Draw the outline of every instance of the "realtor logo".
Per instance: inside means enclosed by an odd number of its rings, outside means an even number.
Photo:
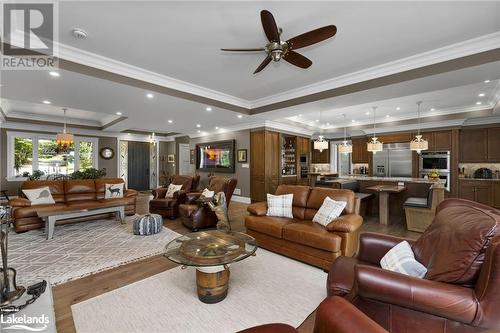
[[[1,69],[53,69],[56,65],[57,61],[55,49],[57,33],[56,15],[57,3],[53,2],[49,2],[29,3],[16,1],[16,3],[3,3],[1,8],[3,21],[2,30],[2,41],[1,48],[2,54]]]

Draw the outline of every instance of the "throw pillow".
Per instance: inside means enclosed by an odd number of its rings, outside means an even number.
[[[182,185],[178,185],[170,184],[168,187],[167,193],[166,193],[165,197],[168,198],[173,198],[175,193],[176,192],[181,190],[182,189]]]
[[[335,201],[329,197],[325,197],[322,205],[315,215],[312,221],[320,224],[326,227],[330,223],[335,219],[339,217],[346,206],[348,202],[344,201]]]
[[[267,216],[278,217],[282,217],[293,218],[292,206],[293,198],[293,194],[277,195],[267,194],[267,204],[268,208],[267,212]]]
[[[427,268],[415,259],[415,257],[411,247],[407,241],[403,241],[395,246],[384,255],[380,262],[381,268],[388,270],[415,277],[422,278],[427,274]]]
[[[121,184],[105,184],[105,194],[104,198],[106,199],[115,198],[123,198],[123,195],[124,183],[119,183]]]
[[[205,197],[206,198],[212,198],[214,196],[215,192],[216,191],[211,191],[207,189],[209,188],[205,188],[202,193],[201,195]]]
[[[26,196],[29,201],[30,201],[32,206],[46,204],[54,204],[55,202],[48,187],[40,187],[42,188],[34,189],[29,189],[31,190],[25,189],[21,191],[26,195]]]

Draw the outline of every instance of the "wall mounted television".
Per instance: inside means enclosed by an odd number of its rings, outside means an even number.
[[[235,140],[229,140],[223,141],[196,144],[196,169],[200,171],[214,172],[231,173],[235,173]]]

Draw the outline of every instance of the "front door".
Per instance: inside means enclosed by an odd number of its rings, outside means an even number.
[[[132,189],[139,190],[150,190],[150,143],[146,142],[140,142],[128,141],[128,187]]]

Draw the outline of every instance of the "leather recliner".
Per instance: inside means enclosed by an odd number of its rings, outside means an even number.
[[[350,256],[354,255],[357,249],[359,237],[359,229],[364,221],[359,214],[359,201],[352,190],[324,188],[311,188],[307,186],[287,185],[279,185],[276,191],[276,195],[293,194],[293,218],[272,217],[267,215],[267,202],[260,202],[249,205],[247,209],[250,215],[245,217],[245,225],[247,229],[247,233],[256,239],[258,245],[271,251],[276,252],[324,269],[328,270],[335,259],[342,255]],[[327,196],[335,200],[346,201],[347,205],[340,216],[325,227],[311,221]]]
[[[149,203],[149,212],[161,215],[163,217],[174,219],[179,216],[179,205],[186,201],[186,194],[192,192],[196,193],[200,177],[199,175],[192,176],[176,175],[171,178],[170,184],[179,185],[183,185],[180,191],[175,192],[172,198],[167,198],[166,195],[169,187],[160,187],[153,190],[152,191],[154,198]]]
[[[392,333],[412,332],[416,333],[441,332],[488,332],[500,330],[500,239],[499,231],[500,211],[491,207],[463,199],[446,199],[439,205],[433,222],[416,241],[407,240],[411,245],[417,260],[427,267],[428,271],[423,279],[412,277],[380,268],[380,259],[393,247],[405,239],[391,236],[369,233],[361,234],[359,253],[356,258],[340,257],[332,265],[327,282],[327,294],[344,296],[371,318]]]
[[[201,192],[186,193],[186,199],[185,203],[179,205],[179,212],[183,225],[195,231],[201,228],[212,227],[217,224],[218,220],[214,212],[204,204],[202,204],[195,202],[201,197]],[[209,178],[209,183],[207,188],[215,193],[224,192],[226,199],[227,206],[229,207],[230,202],[238,180],[234,178],[228,179],[224,177],[214,176]]]
[[[9,200],[9,205],[12,206],[14,222],[14,231],[21,232],[44,227],[44,223],[38,216],[35,208],[39,208],[59,210],[77,209],[101,208],[121,205],[125,206],[125,215],[134,215],[136,210],[136,203],[137,191],[129,189],[124,191],[124,197],[120,198],[104,199],[105,195],[105,184],[117,184],[124,183],[123,178],[104,178],[93,180],[48,180],[26,181],[21,185],[21,189],[35,189],[43,187],[48,187],[56,204],[49,204],[32,206],[29,200],[22,196]],[[57,224],[61,224],[105,218],[110,216],[110,214],[101,214],[58,221]]]

